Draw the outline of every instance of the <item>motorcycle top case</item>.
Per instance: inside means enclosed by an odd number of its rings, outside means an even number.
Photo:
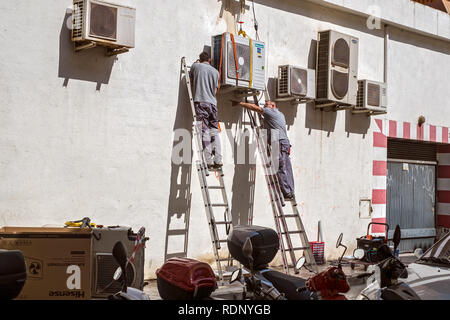
[[[17,250],[0,250],[0,300],[8,300],[16,298],[20,293],[26,281],[27,274],[26,269],[25,259],[21,251]]]
[[[237,260],[247,268],[250,268],[248,258],[244,256],[243,249],[245,241],[249,238],[252,244],[253,252],[252,251],[253,265],[253,269],[258,270],[266,268],[268,264],[274,259],[279,249],[279,238],[277,233],[273,229],[257,226],[235,226],[227,239],[228,249],[233,258]]]
[[[159,293],[162,299],[167,300],[186,300],[201,299],[209,297],[212,292],[217,288],[217,284],[214,272],[213,271],[209,264],[192,259],[186,258],[171,258],[162,267],[158,269],[156,273],[157,277],[157,285]]]

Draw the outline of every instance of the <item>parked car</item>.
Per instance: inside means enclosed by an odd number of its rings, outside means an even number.
[[[409,264],[406,269],[408,273],[407,277],[401,280],[408,284],[422,300],[450,300],[450,232],[431,247],[413,263]],[[378,291],[379,287],[373,285],[374,283],[373,275],[368,281],[368,287],[362,291],[357,299],[377,299]]]

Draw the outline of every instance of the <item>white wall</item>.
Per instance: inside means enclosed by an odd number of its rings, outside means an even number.
[[[0,225],[21,226],[62,225],[65,221],[90,216],[94,222],[106,225],[127,225],[136,229],[144,225],[150,238],[147,248],[146,273],[149,277],[163,263],[167,215],[184,209],[188,205],[177,192],[178,172],[190,171],[190,166],[178,167],[171,164],[174,128],[190,128],[191,121],[184,87],[180,87],[179,63],[182,56],[194,61],[205,45],[210,45],[210,37],[233,27],[229,16],[219,17],[223,2],[200,0],[180,1],[119,1],[137,7],[136,48],[114,59],[105,57],[101,48],[74,54],[70,42],[69,31],[64,25],[70,0],[44,0],[36,7],[24,0],[0,3],[0,41],[9,44],[0,51],[0,189]],[[312,106],[279,104],[289,124],[298,201],[311,240],[317,237],[317,221],[322,220],[328,258],[336,257],[335,242],[339,233],[344,231],[344,241],[352,251],[356,243],[355,238],[365,233],[368,220],[360,220],[358,214],[359,199],[371,197],[372,151],[372,131],[370,119],[363,116],[353,116],[343,110],[338,113],[315,111]],[[334,29],[360,37],[359,78],[383,81],[383,30],[367,31],[364,18],[321,7],[310,2],[264,0],[255,2],[261,37],[268,45],[268,78],[275,77],[279,63],[307,66],[315,59],[310,47],[319,30]],[[448,43],[404,35],[399,30],[390,45],[389,100],[392,106],[387,117],[412,122],[416,116],[411,109],[418,113],[431,96],[435,98],[424,115],[437,125],[449,124],[448,117],[441,112],[450,105],[443,94],[448,86]],[[191,193],[191,223],[189,257],[211,258],[211,246],[197,176],[194,169],[184,192]],[[227,153],[225,169],[227,186],[234,213],[248,209],[247,167],[241,167],[236,175],[231,155]],[[273,227],[273,220],[263,176],[257,168],[254,208],[255,224]],[[242,111],[231,108],[225,97],[220,97],[218,107],[223,126],[235,129]],[[401,71],[409,62],[435,84],[421,96],[415,76],[408,77]],[[253,36],[251,10],[243,17],[248,33]],[[223,134],[223,142],[228,149],[229,143]],[[423,61],[430,54],[429,62]]]

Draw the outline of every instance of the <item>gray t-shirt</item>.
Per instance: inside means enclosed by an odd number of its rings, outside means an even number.
[[[193,82],[194,98],[194,102],[205,102],[210,103],[217,106],[216,94],[216,90],[219,86],[219,72],[213,67],[208,63],[201,63],[197,62],[192,65],[191,69],[191,73]]]
[[[264,120],[264,128],[268,130],[273,129],[278,130],[279,136],[279,140],[288,139],[286,128],[286,123],[285,116],[276,108],[269,108],[263,107],[262,109],[262,113]]]

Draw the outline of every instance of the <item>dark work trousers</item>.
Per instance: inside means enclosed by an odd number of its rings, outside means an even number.
[[[294,195],[295,190],[294,189],[294,181],[292,167],[290,157],[290,143],[288,139],[279,140],[279,166],[277,174],[279,179],[281,190],[284,196],[290,194]]]
[[[218,122],[218,109],[214,104],[202,102],[195,102],[195,108],[197,116],[197,120],[202,122],[202,132],[203,150],[205,155],[205,159],[208,164],[212,164],[222,162],[221,144],[220,142]]]

